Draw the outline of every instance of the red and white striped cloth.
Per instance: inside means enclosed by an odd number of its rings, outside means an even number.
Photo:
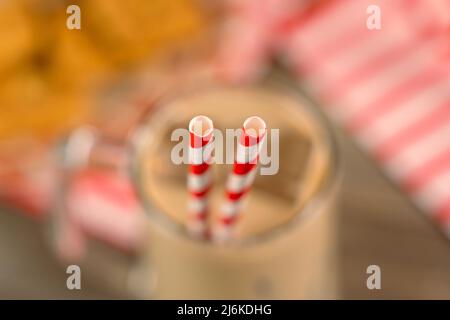
[[[260,153],[266,139],[266,124],[261,118],[254,116],[249,118],[244,122],[236,152],[236,158],[233,167],[233,171],[229,174],[226,185],[226,198],[222,208],[217,227],[214,231],[214,240],[220,242],[228,240],[232,235],[233,230],[242,208],[244,197],[251,187],[255,178],[257,171],[257,166]]]
[[[337,0],[320,2],[313,10],[286,14],[273,18],[268,15],[258,17],[265,22],[265,38],[252,41],[270,49],[258,54],[257,64],[276,49],[292,72],[318,97],[328,114],[347,129],[363,149],[373,156],[386,173],[412,198],[414,202],[442,226],[445,233],[450,237],[450,0]],[[366,11],[369,5],[377,5],[381,11],[381,30],[369,30],[365,24],[370,14]],[[260,6],[272,6],[273,0],[258,1]],[[245,10],[238,9],[235,17],[245,16]],[[246,41],[236,34],[235,44]],[[245,68],[254,70],[259,68],[247,66],[253,59],[248,60]],[[291,5],[292,0],[279,1]],[[241,56],[251,55],[248,51]],[[236,49],[235,56],[241,53]]]
[[[50,151],[51,147],[33,140],[33,139],[22,141],[13,141],[9,144],[5,142],[0,144],[0,202],[12,208],[19,209],[19,212],[39,221],[45,221],[47,212],[51,206],[56,185],[57,170],[55,169],[56,165],[56,159]]]
[[[136,253],[142,244],[143,234],[142,224],[143,220],[143,213],[135,194],[131,182],[126,174],[115,171],[108,171],[97,169],[84,169],[77,173],[71,180],[66,199],[63,207],[65,212],[59,215],[58,219],[56,244],[58,252],[61,258],[73,261],[82,259],[85,253],[88,240],[92,238],[103,242],[126,253]]]
[[[214,144],[213,128],[213,122],[207,116],[196,116],[189,123],[190,142],[189,153],[189,171],[187,179],[187,187],[189,192],[188,207],[188,219],[187,223],[188,231],[195,237],[203,238],[207,236],[208,200],[208,194],[212,184],[212,176],[209,163],[210,163]]]

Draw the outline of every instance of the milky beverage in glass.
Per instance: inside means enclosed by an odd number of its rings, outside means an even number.
[[[136,133],[133,172],[137,187],[148,217],[148,238],[140,267],[139,283],[142,294],[145,298],[222,299],[294,299],[337,298],[336,278],[337,270],[335,227],[335,201],[339,184],[336,151],[334,141],[324,121],[302,96],[283,85],[271,83],[263,85],[236,88],[217,85],[185,89],[161,100],[157,109]],[[213,120],[215,129],[220,129],[225,139],[225,129],[239,129],[247,117],[257,115],[267,123],[267,148],[273,163],[277,158],[270,154],[273,142],[279,145],[278,173],[270,175],[261,175],[259,169],[253,186],[247,195],[237,223],[234,237],[228,242],[220,244],[191,237],[186,229],[188,192],[186,186],[187,164],[176,165],[171,158],[172,149],[180,142],[170,140],[174,129],[187,128],[190,119],[197,115],[206,115]],[[232,169],[232,164],[212,164],[213,184],[209,199],[209,224],[213,229],[225,197],[224,187],[227,175]],[[272,137],[270,129],[279,129],[279,141]]]

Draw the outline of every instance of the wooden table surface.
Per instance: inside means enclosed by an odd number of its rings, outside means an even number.
[[[341,297],[357,299],[393,299],[397,298],[412,299],[450,299],[450,242],[443,237],[424,215],[417,211],[403,195],[383,177],[375,166],[346,138],[339,133],[346,172],[343,184],[339,222],[341,264],[339,273],[341,282]],[[16,213],[0,210],[0,298],[112,298],[121,297],[84,281],[82,291],[70,291],[66,289],[66,276],[65,271],[52,254],[45,240],[44,232],[40,226]],[[381,269],[381,290],[368,290],[366,286],[366,267],[373,264],[379,265]]]

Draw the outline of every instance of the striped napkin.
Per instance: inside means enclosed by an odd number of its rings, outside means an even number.
[[[430,215],[443,229],[450,238],[450,0],[361,0],[355,1],[347,0],[323,1],[315,5],[312,10],[298,10],[294,14],[288,10],[279,10],[283,5],[288,8],[297,1],[286,0],[276,3],[270,0],[259,2],[266,10],[260,8],[258,18],[246,18],[250,5],[243,9],[234,7],[233,19],[245,24],[253,24],[257,19],[264,20],[258,32],[261,37],[253,39],[243,50],[248,50],[242,56],[256,56],[256,63],[267,61],[270,54],[277,53],[301,82],[321,101],[325,111],[353,136],[361,148],[368,152],[382,168],[386,174],[402,188],[424,212]],[[380,10],[380,29],[368,30],[367,21],[373,14],[374,5]],[[263,14],[271,6],[276,6],[279,12],[286,12],[275,17]],[[247,71],[260,70],[261,66],[246,64]],[[242,32],[233,42],[239,43]],[[232,65],[239,65],[232,58]]]
[[[133,254],[139,249],[143,239],[142,218],[143,214],[132,185],[126,173],[115,171],[108,171],[99,169],[85,168],[72,177],[63,206],[66,211],[58,213],[58,227],[56,237],[56,247],[60,258],[70,261],[80,260],[85,256],[88,249],[88,241],[92,239],[99,240],[125,253]]]

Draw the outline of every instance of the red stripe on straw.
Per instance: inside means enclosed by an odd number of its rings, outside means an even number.
[[[221,223],[225,225],[233,225],[236,221],[238,217],[237,215],[233,215],[231,216],[221,217],[220,222]]]
[[[200,165],[191,164],[189,169],[191,173],[196,175],[200,175],[207,171],[209,167],[209,164],[205,162],[206,163],[198,164]]]
[[[206,211],[202,211],[204,212],[197,212],[192,214],[191,217],[191,218],[196,220],[199,221],[205,221],[207,218],[208,212]]]
[[[250,190],[250,188],[248,188],[240,192],[226,192],[227,196],[228,199],[233,201],[237,201],[238,200]]]
[[[202,198],[206,196],[210,190],[212,186],[213,185],[210,185],[201,191],[189,191],[189,194],[194,197],[198,198]]]
[[[238,175],[245,175],[249,173],[256,165],[256,163],[258,162],[254,161],[251,163],[239,163],[235,161],[233,169],[233,172]]]

